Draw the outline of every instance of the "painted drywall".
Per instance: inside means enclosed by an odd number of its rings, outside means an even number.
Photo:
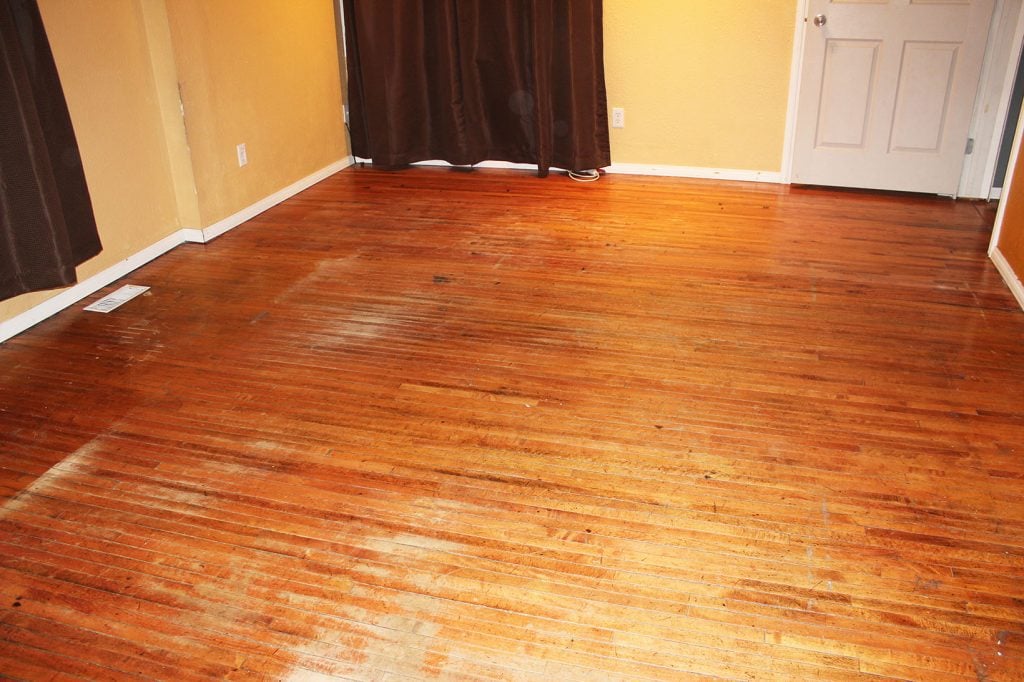
[[[681,2],[677,0],[604,0],[605,62],[609,107],[623,107],[626,114],[626,128],[611,130],[612,162],[654,164],[780,172],[781,168],[797,0],[705,0]]]
[[[1010,265],[1019,280],[1024,281],[1024,153],[1018,153],[1012,176],[1011,185],[1002,199],[1004,203],[1002,220],[999,234],[998,247],[1003,256]]]
[[[107,268],[179,229],[161,120],[140,5],[138,1],[40,0],[39,4],[76,133],[104,251],[77,269],[81,280]],[[56,291],[30,293],[0,303],[0,320],[12,317],[55,295]]]
[[[191,152],[201,225],[183,225],[203,228],[235,213],[295,181],[349,155],[344,122],[333,0],[167,0],[166,4]],[[249,165],[239,168],[235,145],[246,143]]]

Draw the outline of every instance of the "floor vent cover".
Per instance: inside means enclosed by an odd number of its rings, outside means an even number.
[[[117,308],[123,304],[150,289],[148,286],[130,285],[125,285],[107,296],[84,308],[84,310],[93,312],[106,313],[110,312]]]

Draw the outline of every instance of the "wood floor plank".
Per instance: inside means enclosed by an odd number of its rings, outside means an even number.
[[[0,674],[22,679],[597,680],[1015,680],[1024,678],[1024,316],[985,255],[992,212],[970,201],[779,186],[612,176],[588,187],[501,170],[456,174],[435,168],[388,173],[357,167],[330,178],[207,245],[183,245],[131,275],[152,289],[106,317],[69,309],[0,347]]]

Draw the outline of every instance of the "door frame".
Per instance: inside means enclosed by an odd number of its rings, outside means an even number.
[[[1018,122],[1012,147],[1001,199],[998,208],[988,249],[988,256],[1000,274],[1002,278],[1020,305],[1024,310],[1024,285],[1019,275],[1005,258],[999,248],[999,243],[1010,193],[1015,182],[1024,182],[1024,178],[1015,178],[1015,172],[1019,158],[1022,151],[1022,137],[1024,137],[1024,114]]]
[[[976,142],[975,153],[966,158],[959,191],[960,196],[987,199],[998,199],[998,194],[993,191],[994,177],[1007,125],[1007,120],[1024,33],[1024,2],[1020,0],[997,0],[984,64],[976,100],[970,135]],[[992,109],[994,104],[994,112],[987,113],[984,108]]]
[[[965,197],[989,199],[1011,96],[1017,63],[1024,43],[1024,3],[1017,4],[1015,21],[1000,21],[1000,19],[1011,18],[1013,9],[1009,3],[1017,3],[1018,0],[997,0],[993,14],[993,30],[990,30],[970,134],[976,140],[972,162],[965,162],[960,183],[960,191]],[[791,185],[797,125],[797,113],[800,94],[805,43],[805,25],[808,17],[810,0],[797,0],[784,145],[782,158],[782,182]],[[978,104],[994,95],[998,102],[995,118],[982,115]],[[1004,68],[994,70],[992,63],[1000,60],[1007,60]],[[994,54],[993,46],[1004,45],[1002,54]],[[1004,17],[1007,10],[1011,12],[1011,17]]]

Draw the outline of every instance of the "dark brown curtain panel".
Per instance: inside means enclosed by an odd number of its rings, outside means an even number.
[[[71,284],[76,281],[75,266],[100,252],[101,248],[81,160],[59,78],[35,0],[0,0],[0,300],[27,292]]]
[[[350,124],[354,154],[384,167],[398,167],[417,161],[439,159],[461,165],[493,160],[538,164],[542,176],[553,166],[574,170],[600,168],[610,164],[604,67],[601,0],[344,0],[349,88]]]

